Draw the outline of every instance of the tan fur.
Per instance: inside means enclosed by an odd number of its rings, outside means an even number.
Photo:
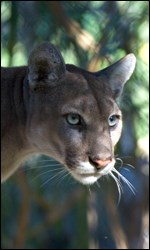
[[[36,153],[48,155],[61,162],[71,173],[78,180],[86,184],[82,179],[89,176],[99,178],[101,169],[109,162],[114,164],[114,147],[120,137],[122,128],[121,113],[115,100],[121,93],[125,82],[129,79],[134,69],[135,63],[135,57],[131,54],[109,67],[101,71],[95,73],[91,73],[72,65],[65,65],[62,57],[60,53],[52,44],[44,43],[33,50],[30,56],[28,66],[9,68],[2,68],[1,71],[2,117],[2,167],[1,171],[2,181],[5,181],[27,158]],[[76,126],[68,123],[68,114],[78,114],[81,120]],[[117,125],[111,128],[108,123],[108,118],[112,115],[118,115]],[[86,163],[89,162],[83,170],[81,167],[82,163]],[[87,184],[95,181],[92,180],[87,181]],[[101,162],[101,166],[98,166],[97,162]]]

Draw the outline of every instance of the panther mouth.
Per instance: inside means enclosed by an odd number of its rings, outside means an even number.
[[[120,201],[121,197],[121,193],[123,189],[121,182],[122,181],[127,185],[134,195],[136,194],[136,190],[130,181],[127,180],[114,166],[116,162],[114,158],[110,163],[103,168],[98,170],[96,170],[92,164],[89,163],[91,162],[80,162],[80,163],[76,169],[70,170],[70,172],[74,178],[75,179],[84,185],[90,186],[91,185],[97,182],[97,181],[101,176],[110,175],[113,179],[115,182],[117,186],[119,196],[118,199],[118,204]],[[121,160],[120,158],[116,158],[116,160]],[[117,178],[116,176],[115,174],[117,174]]]
[[[89,162],[80,162],[79,166],[71,172],[74,178],[80,182],[85,185],[91,185],[93,184],[102,176],[109,174],[113,168],[115,164],[115,159],[113,159],[107,166],[103,168],[98,170]]]

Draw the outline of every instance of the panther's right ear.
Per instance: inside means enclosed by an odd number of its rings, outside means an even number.
[[[30,55],[28,63],[28,67],[29,71],[28,74],[29,88],[33,90],[39,88],[43,88],[49,86],[55,86],[60,78],[65,72],[66,70],[64,61],[62,56],[55,46],[47,42],[40,45],[33,50]]]
[[[134,55],[134,54],[131,53],[127,55],[126,56],[115,63],[100,71],[95,74],[98,78],[102,78],[100,77],[104,76],[106,80],[107,78],[107,83],[108,83],[112,91],[114,98],[117,98],[122,93],[124,85],[130,78],[135,68],[136,63],[136,59]]]

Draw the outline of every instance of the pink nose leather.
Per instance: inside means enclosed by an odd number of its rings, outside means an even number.
[[[98,165],[99,168],[102,168],[108,165],[111,161],[110,159],[105,159],[107,160],[95,160],[95,161]]]

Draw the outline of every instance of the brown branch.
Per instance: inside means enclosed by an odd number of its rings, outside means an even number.
[[[12,66],[13,50],[15,44],[17,32],[17,21],[18,17],[17,8],[17,3],[14,1],[12,1],[11,4],[11,16],[9,21],[10,23],[10,30],[8,40],[8,44],[7,46],[9,54],[9,61],[8,65],[11,66]]]
[[[114,199],[111,195],[108,195],[106,199],[106,206],[110,223],[111,231],[112,229],[112,234],[115,240],[115,242],[117,249],[129,249],[128,242],[124,231],[121,224],[119,217],[119,212],[116,206]]]
[[[22,171],[18,171],[16,175],[16,180],[18,185],[21,192],[21,203],[18,217],[18,221],[16,237],[14,247],[14,249],[23,249],[25,242],[27,233],[27,229],[29,220],[29,214],[30,210],[29,203],[29,198],[30,192],[29,192],[27,183],[25,173]]]
[[[45,1],[45,2],[50,10],[51,10],[56,20],[58,26],[60,27],[64,27],[67,33],[71,38],[75,40],[75,41],[82,49],[86,51],[89,50],[95,50],[96,46],[96,44],[92,35],[80,27],[79,23],[78,23],[67,16],[61,2],[59,1]]]

